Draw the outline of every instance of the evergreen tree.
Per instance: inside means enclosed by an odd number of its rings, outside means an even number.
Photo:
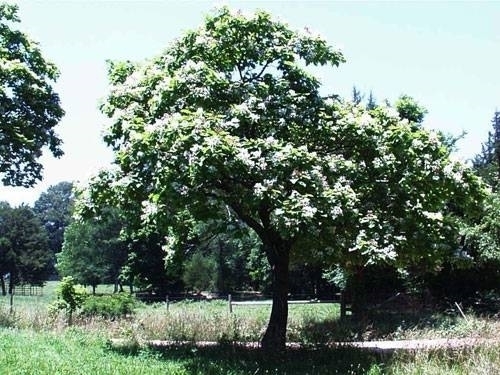
[[[355,87],[357,86],[353,86],[352,93],[352,102],[356,105],[358,105],[363,101],[364,95],[362,95],[360,91]]]
[[[478,175],[496,191],[498,188],[498,182],[500,178],[500,111],[495,111],[494,115],[491,122],[493,129],[488,134],[488,138],[486,142],[482,144],[482,149],[480,153],[476,155],[472,161],[473,167]]]
[[[9,292],[12,293],[14,286],[19,283],[26,283],[34,285],[42,285],[47,279],[48,275],[50,256],[48,250],[48,240],[47,235],[40,222],[31,209],[27,206],[22,206],[12,209],[8,203],[4,202],[0,204],[0,275],[9,275]],[[3,289],[2,291],[5,295],[5,285],[2,284]]]
[[[366,107],[367,110],[372,110],[376,108],[377,106],[376,100],[374,96],[372,91],[370,89],[370,91],[367,102]]]

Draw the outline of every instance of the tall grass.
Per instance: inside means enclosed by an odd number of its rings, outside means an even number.
[[[146,339],[152,339],[186,341],[217,341],[221,342],[234,341],[259,341],[262,337],[268,322],[270,311],[270,306],[239,306],[233,309],[233,313],[229,313],[227,303],[223,301],[205,301],[203,302],[181,302],[170,304],[168,312],[165,305],[161,304],[146,307],[138,311],[135,320],[137,324],[129,327],[127,333]],[[314,329],[314,325],[326,320],[338,319],[339,314],[337,305],[331,304],[312,305],[291,305],[289,313],[287,339],[291,341],[308,343],[313,342],[320,336]]]
[[[429,375],[433,374],[466,375],[472,374],[479,375],[496,375],[500,373],[500,348],[497,346],[483,346],[470,349],[450,350],[419,351],[412,353],[399,353],[394,356],[386,367],[384,374],[393,375]]]

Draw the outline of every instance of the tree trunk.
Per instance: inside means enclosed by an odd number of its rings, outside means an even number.
[[[366,312],[366,300],[367,302],[366,288],[364,275],[364,271],[363,267],[359,267],[355,272],[352,277],[351,284],[351,293],[352,303],[351,308],[352,318],[358,321],[363,320]]]
[[[268,353],[276,353],[283,352],[286,347],[286,333],[288,313],[289,267],[289,245],[282,243],[277,246],[275,244],[266,252],[272,269],[272,282],[273,300],[271,314],[267,328],[262,340],[261,345],[263,350]]]
[[[4,277],[1,274],[0,276],[1,292],[4,297],[6,294],[6,289]]]
[[[14,291],[14,279],[12,275],[12,272],[11,275],[9,279],[9,283],[8,292],[11,296],[12,295]]]

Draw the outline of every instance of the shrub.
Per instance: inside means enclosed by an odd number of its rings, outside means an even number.
[[[81,307],[87,296],[87,293],[84,287],[80,285],[76,285],[73,277],[69,276],[63,278],[57,288],[56,291],[57,300],[53,302],[49,308],[52,311],[56,311],[65,310],[67,314],[68,318],[68,324],[71,325],[73,313],[79,308]]]
[[[134,297],[126,293],[118,293],[118,294],[98,296],[89,296],[83,304],[81,314],[84,316],[98,316],[106,318],[116,318],[128,315],[133,314],[137,303]]]

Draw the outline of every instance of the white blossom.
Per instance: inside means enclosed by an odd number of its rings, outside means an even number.
[[[412,142],[412,147],[418,150],[423,150],[424,146],[424,143],[420,140],[418,139],[414,139]]]
[[[333,220],[334,219],[335,219],[343,214],[343,211],[341,207],[339,206],[335,206],[331,209],[330,214]]]
[[[250,154],[246,148],[241,148],[236,156],[237,158],[238,159],[243,162],[244,165],[251,167],[253,167],[255,163],[253,161]]]
[[[253,112],[249,114],[250,121],[253,123],[259,122],[258,121],[260,118],[261,117],[257,114]]]
[[[359,119],[359,124],[362,126],[368,126],[372,124],[373,123],[373,119],[372,116],[368,113],[366,112],[365,111]]]
[[[430,220],[441,221],[443,220],[443,216],[441,212],[436,212],[422,211],[422,214]]]
[[[158,205],[148,200],[146,200],[141,203],[142,208],[141,219],[143,222],[147,222],[151,220],[158,212]]]
[[[254,194],[258,197],[262,197],[264,193],[267,189],[260,183],[256,183],[254,186]]]

